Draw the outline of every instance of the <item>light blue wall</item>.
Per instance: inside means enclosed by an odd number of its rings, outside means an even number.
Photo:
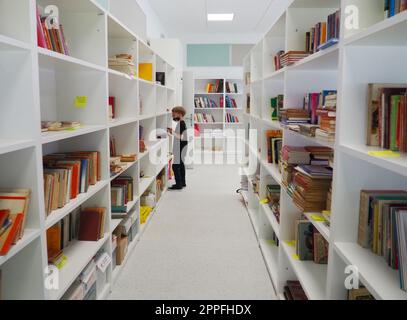
[[[103,7],[106,9],[108,9],[108,0],[96,0],[96,2],[97,2]]]
[[[228,44],[187,44],[187,67],[224,67],[231,66],[231,60],[230,62],[231,54],[230,55],[231,46]]]

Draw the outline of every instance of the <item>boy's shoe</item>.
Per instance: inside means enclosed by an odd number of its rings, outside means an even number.
[[[181,190],[184,188],[181,186],[174,185],[171,187],[167,189],[169,190]]]

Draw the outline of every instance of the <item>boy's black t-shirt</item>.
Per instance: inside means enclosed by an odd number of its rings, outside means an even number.
[[[180,155],[182,150],[186,147],[188,143],[185,130],[186,131],[187,129],[186,124],[184,120],[182,120],[177,123],[177,125],[175,131],[177,134],[181,135],[181,140],[177,138],[174,139],[174,146],[173,151],[174,155]]]

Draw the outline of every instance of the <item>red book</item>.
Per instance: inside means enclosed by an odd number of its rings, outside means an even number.
[[[18,236],[20,228],[21,228],[24,217],[22,213],[14,215],[10,215],[10,219],[12,220],[12,224],[0,238],[0,256],[2,256],[6,255],[9,251],[13,243]]]
[[[47,46],[43,29],[41,21],[41,19],[38,6],[37,7],[37,42],[38,46],[43,48],[47,48]]]

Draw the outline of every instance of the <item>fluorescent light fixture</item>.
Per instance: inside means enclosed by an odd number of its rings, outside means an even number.
[[[232,13],[227,13],[225,14],[208,14],[207,16],[207,20],[210,21],[233,21],[234,17],[234,14]]]

